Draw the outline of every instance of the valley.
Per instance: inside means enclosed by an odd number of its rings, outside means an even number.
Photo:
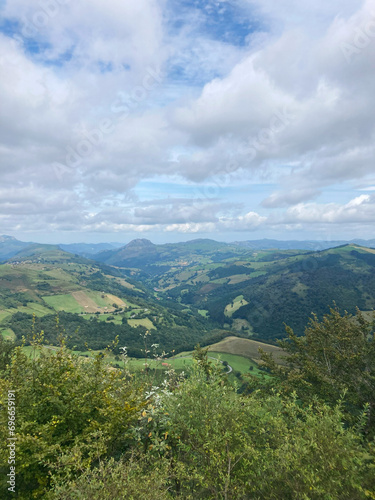
[[[150,343],[156,343],[166,352],[191,351],[197,343],[208,346],[224,340],[225,353],[237,355],[229,339],[234,338],[272,344],[285,336],[285,324],[290,326],[301,336],[312,312],[322,317],[334,302],[341,309],[354,313],[357,306],[363,311],[372,311],[375,305],[375,250],[355,244],[347,244],[319,251],[304,249],[253,248],[249,245],[220,243],[212,240],[194,240],[186,243],[157,245],[139,238],[120,248],[97,247],[97,254],[92,247],[90,258],[64,250],[56,245],[31,244],[25,247],[12,241],[8,251],[2,243],[2,251],[10,253],[16,247],[23,247],[17,253],[0,265],[0,330],[4,338],[20,341],[23,336],[29,340],[34,331],[44,330],[47,341],[54,345],[62,334],[67,336],[69,347],[84,351],[88,347],[95,350],[104,349],[118,337],[118,348],[126,344],[132,357],[141,358],[144,350],[144,336],[147,331],[150,336]],[[87,246],[75,246],[74,250],[87,255]],[[249,357],[256,361],[257,349]]]

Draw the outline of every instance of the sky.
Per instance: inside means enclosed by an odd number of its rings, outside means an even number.
[[[156,243],[205,238],[227,241],[268,238],[330,240],[375,237],[375,92],[375,0],[174,0],[0,0],[0,232],[23,240],[50,243],[129,241],[135,238],[147,238]]]

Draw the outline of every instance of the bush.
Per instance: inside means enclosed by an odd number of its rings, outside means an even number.
[[[0,401],[6,401],[8,390],[16,390],[16,413],[17,463],[22,464],[17,470],[17,485],[18,499],[43,498],[50,485],[50,473],[54,471],[65,454],[75,451],[68,461],[61,463],[58,473],[67,478],[73,478],[102,458],[109,457],[127,448],[129,440],[129,430],[143,404],[143,396],[134,385],[125,380],[119,370],[109,371],[100,355],[90,361],[70,354],[64,346],[57,351],[46,350],[35,344],[35,357],[27,357],[20,347],[16,348],[8,371],[0,381]],[[8,435],[7,406],[0,406],[0,437],[4,443]],[[2,447],[0,454],[0,468],[7,469],[8,451],[6,447]],[[6,474],[1,474],[0,497],[7,498]]]

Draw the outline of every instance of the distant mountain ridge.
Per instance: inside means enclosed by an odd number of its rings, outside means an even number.
[[[27,242],[22,242],[11,236],[1,235],[0,238],[0,261],[4,261],[12,257],[20,251],[31,244]]]
[[[50,247],[59,248],[67,252],[96,260],[111,265],[127,267],[137,267],[152,264],[159,260],[159,264],[171,258],[175,258],[179,256],[183,257],[192,252],[202,253],[207,251],[234,252],[242,250],[247,251],[270,250],[301,250],[318,251],[349,244],[357,244],[370,248],[375,248],[375,239],[367,240],[362,239],[325,241],[321,240],[284,240],[266,239],[239,241],[228,243],[205,238],[191,240],[186,242],[155,244],[144,238],[137,238],[122,246],[118,243],[79,243],[50,245]],[[29,247],[46,246],[33,242],[24,242],[8,235],[0,235],[0,261],[8,260]]]
[[[284,241],[269,239],[257,240],[239,241],[234,243],[240,246],[253,249],[270,249],[289,250],[293,249],[298,250],[309,250],[316,251],[323,250],[340,246],[347,244],[356,244],[370,248],[375,248],[375,239],[367,240],[362,239],[344,240],[332,240],[328,241],[320,240],[288,240]]]

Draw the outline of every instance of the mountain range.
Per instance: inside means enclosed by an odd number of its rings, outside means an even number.
[[[268,239],[241,241],[230,243],[219,242],[209,239],[195,239],[187,242],[159,244],[157,245],[146,239],[135,239],[124,245],[120,243],[87,243],[57,244],[58,247],[67,252],[90,258],[95,256],[96,260],[110,264],[119,265],[137,262],[142,258],[142,265],[152,262],[156,259],[164,260],[170,253],[173,257],[183,256],[190,252],[219,251],[239,251],[239,249],[250,250],[304,250],[317,251],[337,247],[346,244],[355,244],[370,248],[375,248],[375,239],[367,240],[362,239],[325,241],[321,240],[280,240]],[[40,244],[33,242],[22,242],[11,236],[3,235],[0,239],[0,260],[6,260],[14,256],[23,249]]]
[[[366,242],[367,246],[347,242],[333,248],[313,250],[313,242],[280,242],[273,240],[223,243],[208,239],[198,239],[181,243],[156,245],[146,239],[137,239],[117,249],[115,244],[46,245],[22,242],[4,235],[0,239],[0,250],[3,263],[0,267],[0,330],[5,336],[21,338],[22,332],[31,328],[32,313],[36,315],[39,329],[49,330],[56,312],[64,314],[64,328],[71,334],[74,343],[82,346],[86,341],[91,347],[104,348],[117,334],[123,343],[139,353],[141,348],[142,331],[152,332],[153,341],[166,349],[191,349],[197,343],[235,334],[246,337],[271,341],[285,336],[285,322],[301,336],[312,312],[322,317],[335,302],[340,309],[355,312],[356,306],[368,314],[375,308],[375,250],[370,247],[374,240]],[[298,243],[306,248],[294,248]]]

